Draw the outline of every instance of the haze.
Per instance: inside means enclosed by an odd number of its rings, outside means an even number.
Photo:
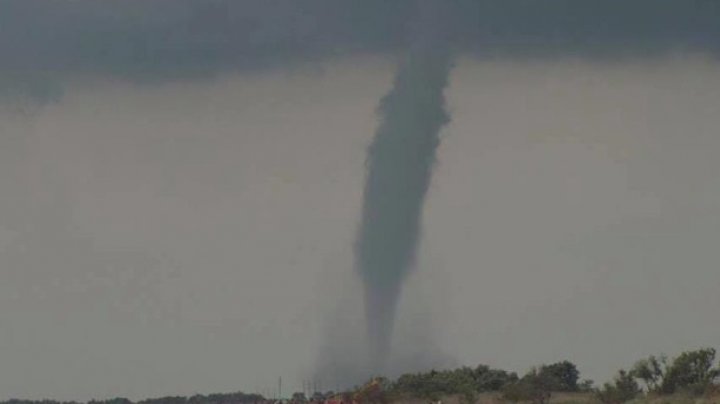
[[[357,298],[359,285],[353,278],[351,246],[361,197],[364,149],[374,130],[374,106],[392,77],[392,63],[378,58],[358,58],[295,70],[253,75],[230,75],[209,81],[142,87],[93,80],[72,83],[62,100],[30,115],[6,114],[3,119],[2,305],[0,388],[6,397],[50,397],[72,399],[266,389],[282,374],[290,387],[309,376],[317,350],[322,348],[323,319],[337,302]],[[716,290],[720,204],[717,161],[720,81],[716,63],[702,56],[685,56],[660,60],[597,64],[574,60],[527,62],[460,60],[447,93],[454,119],[445,132],[427,208],[419,265],[401,305],[398,341],[412,340],[413,327],[431,327],[436,346],[462,363],[488,363],[521,371],[539,362],[572,357],[588,375],[603,380],[630,356],[714,343],[720,334],[712,319],[720,300]],[[359,315],[350,302],[347,316]]]

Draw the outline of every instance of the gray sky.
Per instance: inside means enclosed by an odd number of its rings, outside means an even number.
[[[281,374],[289,391],[311,376],[330,334],[353,340],[362,335],[361,290],[352,270],[352,248],[362,200],[365,150],[375,129],[377,101],[390,87],[403,35],[406,1],[387,11],[374,2],[343,1],[351,12],[320,0],[298,2],[211,2],[219,8],[198,8],[194,1],[114,3],[111,10],[80,0],[71,3],[12,1],[0,3],[0,26],[11,34],[0,37],[0,322],[0,397],[80,399],[126,396],[131,398],[239,390],[267,392]],[[521,372],[538,363],[566,359],[576,362],[585,376],[601,381],[643,355],[717,344],[720,328],[712,321],[720,304],[717,241],[720,237],[720,183],[715,153],[720,147],[720,73],[716,56],[716,2],[640,1],[622,8],[619,2],[585,2],[584,12],[558,0],[537,11],[529,3],[464,2],[471,24],[458,20],[457,42],[462,50],[447,93],[452,122],[446,127],[426,208],[418,268],[404,288],[394,346],[396,371],[434,362],[493,365]],[[291,39],[304,31],[300,45]]]
[[[120,396],[133,397],[270,388],[281,374],[290,390],[310,375],[323,340],[324,319],[342,313],[351,328],[359,321],[359,288],[351,269],[351,248],[361,200],[364,149],[375,128],[374,107],[392,79],[393,62],[381,58],[361,57],[256,75],[230,75],[213,80],[146,86],[92,80],[70,83],[62,100],[24,116],[12,111],[3,116],[2,200],[0,310],[0,389],[6,397],[51,397],[67,399]],[[573,59],[535,62],[459,60],[447,94],[453,120],[446,130],[428,202],[418,270],[405,289],[396,339],[397,355],[418,355],[411,346],[433,346],[463,364],[486,363],[519,371],[541,362],[567,358],[577,362],[586,376],[602,380],[636,357],[717,343],[720,331],[712,319],[719,303],[717,270],[720,204],[717,170],[720,76],[716,63],[701,55],[680,54],[672,57],[601,64]]]

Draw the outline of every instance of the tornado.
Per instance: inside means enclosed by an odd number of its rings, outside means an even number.
[[[445,106],[444,92],[452,65],[451,53],[442,29],[440,2],[426,1],[419,4],[418,17],[412,31],[412,42],[395,75],[392,88],[381,100],[378,107],[379,124],[367,152],[363,207],[355,248],[355,266],[363,281],[365,315],[370,367],[374,372],[382,372],[387,364],[397,307],[403,283],[413,268],[421,232],[421,219],[424,202],[429,187],[442,127],[450,121]]]

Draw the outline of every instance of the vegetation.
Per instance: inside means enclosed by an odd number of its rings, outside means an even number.
[[[670,362],[665,356],[652,356],[636,362],[630,371],[620,370],[613,380],[594,390],[592,380],[580,380],[580,372],[574,363],[566,361],[535,367],[520,378],[514,373],[481,365],[475,368],[464,367],[459,369],[407,374],[400,376],[395,382],[387,384],[388,388],[386,392],[390,397],[436,400],[442,397],[455,396],[466,402],[474,402],[481,393],[495,392],[499,398],[507,402],[524,402],[536,404],[549,403],[555,396],[574,393],[586,393],[587,400],[611,404],[622,403],[641,398],[667,398],[674,402],[678,399],[677,393],[690,398],[713,394],[720,390],[717,384],[720,378],[720,369],[715,360],[716,351],[710,348],[684,352]]]
[[[664,355],[659,357],[651,356],[636,362],[632,370],[633,375],[644,383],[648,392],[660,392],[662,388],[664,376],[667,370],[667,359]]]
[[[533,369],[516,382],[506,385],[503,389],[503,393],[502,397],[506,400],[512,402],[531,402],[535,404],[543,404],[548,403],[551,397],[553,387],[557,381],[548,373],[537,369]]]
[[[714,367],[715,356],[716,352],[713,348],[684,352],[674,360],[672,364],[668,369],[663,379],[662,392],[667,394],[675,392],[677,390],[684,390],[694,394],[701,394],[706,391],[720,374],[720,369]]]
[[[666,395],[678,392],[687,393],[691,395],[701,395],[713,387],[714,383],[720,376],[720,368],[714,366],[716,351],[711,348],[692,351],[686,351],[669,363],[665,356],[656,357],[652,356],[635,363],[631,373],[636,378],[642,381],[645,385],[647,392],[656,395]]]
[[[351,391],[339,392],[313,393],[309,398],[303,393],[295,393],[290,400],[291,404],[308,403],[320,403],[330,399],[344,403],[383,404],[408,400],[436,401],[450,397],[465,403],[503,402],[543,404],[550,403],[594,403],[620,404],[631,401],[635,403],[658,403],[697,402],[702,397],[715,397],[713,403],[720,394],[720,365],[716,364],[716,349],[706,348],[682,353],[671,361],[666,356],[650,356],[635,363],[629,371],[620,370],[611,382],[606,383],[600,388],[594,390],[592,381],[580,379],[580,373],[574,362],[564,361],[535,367],[520,377],[515,373],[482,365],[471,367],[404,374],[395,380],[375,378],[366,384]],[[270,401],[259,395],[239,392],[226,394],[197,395],[189,397],[167,397],[143,400],[136,403],[124,398],[88,402],[87,404],[252,404],[266,403]],[[10,400],[0,404],[79,404],[74,402]]]
[[[91,400],[86,404],[247,404],[265,402],[265,398],[257,394],[248,394],[240,392],[235,393],[203,395],[196,395],[188,397],[182,396],[172,396],[147,399],[136,402],[134,402],[126,398],[116,398],[105,400]],[[63,402],[51,400],[39,400],[37,401],[12,399],[7,401],[2,402],[2,404],[80,404],[74,401],[68,402]]]
[[[443,396],[452,395],[460,395],[465,401],[472,402],[478,393],[489,391],[498,391],[506,385],[518,380],[517,374],[481,365],[475,368],[463,367],[458,369],[439,371],[433,370],[429,372],[402,375],[392,386],[392,391],[397,395],[436,400]]]
[[[604,386],[596,391],[596,396],[601,403],[614,404],[620,404],[634,399],[642,393],[641,389],[631,372],[627,372],[621,369],[612,383],[605,383]]]

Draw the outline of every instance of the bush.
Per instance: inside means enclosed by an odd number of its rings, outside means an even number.
[[[584,379],[578,386],[578,391],[581,392],[588,393],[594,391],[594,381],[590,379]]]
[[[533,369],[525,375],[519,380],[506,386],[503,390],[503,399],[513,402],[529,401],[535,404],[545,404],[549,402],[554,386],[557,386],[559,382],[556,377],[549,372],[542,372],[542,370]]]
[[[603,388],[596,390],[596,396],[601,403],[612,404],[620,404],[631,400],[640,395],[642,391],[632,374],[623,370],[620,370],[612,383],[605,383]]]
[[[542,366],[539,371],[545,381],[546,380],[552,383],[550,387],[552,391],[567,392],[575,392],[579,390],[578,384],[579,376],[579,372],[575,364],[568,361],[564,361]]]
[[[399,377],[392,387],[393,392],[399,395],[425,399],[436,400],[443,396],[458,395],[467,401],[473,401],[479,392],[494,391],[499,391],[506,385],[517,381],[518,377],[515,373],[497,369],[493,369],[483,364],[475,368],[463,367],[458,369],[405,374]]]
[[[635,363],[630,373],[636,378],[642,380],[649,392],[660,392],[668,368],[667,359],[664,355],[659,357],[651,356]]]
[[[475,381],[476,389],[479,392],[494,391],[500,391],[507,385],[518,381],[518,377],[516,373],[498,369],[492,369],[484,365],[480,365],[475,369],[473,371],[473,377]]]
[[[720,374],[720,370],[713,367],[715,358],[716,351],[712,348],[707,348],[694,351],[688,351],[684,352],[673,361],[672,365],[668,367],[660,388],[661,392],[665,394],[670,394],[680,390],[696,395],[704,394],[707,389]]]

